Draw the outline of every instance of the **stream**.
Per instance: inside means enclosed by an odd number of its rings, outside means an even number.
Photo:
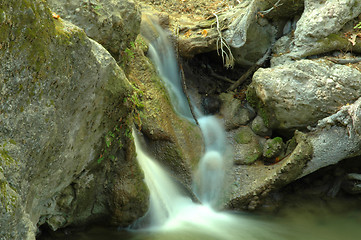
[[[351,209],[345,210],[344,203],[338,203],[333,206],[338,207],[340,211],[335,210],[335,208],[330,208],[325,205],[324,208],[314,207],[313,201],[305,201],[301,206],[284,208],[277,215],[259,215],[237,214],[240,218],[240,225],[245,218],[253,221],[254,227],[261,231],[265,230],[263,224],[270,224],[278,230],[279,237],[262,238],[270,240],[276,239],[299,240],[355,240],[360,238],[361,234],[361,209]],[[76,232],[72,234],[65,234],[61,232],[52,233],[52,235],[44,236],[40,239],[45,240],[55,239],[53,240],[96,240],[100,239],[105,240],[113,240],[117,239],[128,240],[155,240],[168,239],[180,240],[225,239],[210,236],[209,232],[203,232],[191,225],[182,229],[164,232],[156,231],[129,231],[106,227],[94,226],[81,232]],[[239,235],[236,239],[243,239],[241,230],[235,229],[233,231],[237,233],[239,230]],[[258,225],[261,221],[263,223]]]
[[[217,211],[222,205],[222,199],[227,183],[226,173],[228,167],[232,162],[226,141],[225,132],[219,120],[213,116],[203,116],[200,110],[193,106],[195,114],[193,115],[182,89],[180,75],[171,45],[163,33],[159,32],[160,38],[150,46],[151,56],[168,91],[175,110],[182,117],[194,122],[194,116],[198,120],[203,136],[205,144],[205,152],[194,175],[193,192],[203,204],[194,203],[189,196],[185,196],[160,164],[143,150],[141,135],[133,131],[138,161],[144,172],[145,180],[150,192],[150,207],[145,216],[138,220],[133,225],[126,229],[109,228],[98,226],[93,227],[81,232],[69,234],[61,233],[54,233],[47,236],[41,236],[43,240],[52,239],[85,240],[106,239],[149,240],[173,239],[180,240],[203,240],[232,240],[236,239],[245,240],[321,240],[359,239],[361,232],[361,211],[353,209],[338,211],[334,208],[320,207],[309,200],[305,200],[301,205],[297,206],[290,204],[276,214],[269,215],[265,214],[260,215],[237,212]],[[340,210],[346,207],[339,205]]]

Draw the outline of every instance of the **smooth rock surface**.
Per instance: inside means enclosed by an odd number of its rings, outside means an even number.
[[[104,0],[100,1],[92,0],[88,1],[80,0],[74,0],[70,1],[66,0],[47,0],[48,3],[52,11],[59,15],[62,18],[71,22],[84,30],[88,36],[104,46],[113,56],[117,57],[128,47],[130,42],[134,40],[138,34],[140,25],[140,11],[133,0]]]
[[[317,121],[338,111],[344,105],[351,104],[361,96],[361,73],[354,68],[343,65],[339,65],[325,60],[301,60],[295,62],[289,63],[272,68],[260,69],[254,74],[252,82],[248,89],[247,98],[257,109],[260,114],[267,125],[274,129],[299,129],[304,128],[310,125],[315,125]]]
[[[235,130],[228,132],[228,138],[230,142],[233,147],[234,155],[233,160],[235,164],[240,165],[240,164],[244,165],[248,165],[253,163],[262,157],[262,146],[266,140],[258,136],[247,126],[243,126]]]
[[[308,134],[308,138],[313,148],[313,157],[311,161],[309,161],[301,176],[304,176],[326,166],[335,164],[344,159],[361,155],[361,125],[360,121],[361,115],[361,97],[354,104],[342,107],[340,111],[326,118],[319,121],[315,129]]]

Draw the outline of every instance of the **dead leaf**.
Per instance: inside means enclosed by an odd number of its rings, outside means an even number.
[[[190,30],[189,30],[185,33],[185,37],[187,37],[187,38],[191,36],[192,35],[192,31]]]
[[[209,32],[205,29],[201,31],[202,36],[205,37],[206,37],[208,33]]]
[[[53,12],[52,15],[53,18],[55,19],[59,19],[61,17],[59,15]]]

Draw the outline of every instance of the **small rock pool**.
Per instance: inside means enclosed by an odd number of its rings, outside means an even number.
[[[240,221],[247,219],[245,223],[249,225],[251,221],[254,225],[249,227],[260,232],[269,230],[270,225],[272,229],[272,234],[264,234],[261,238],[256,232],[255,237],[248,235],[247,239],[244,238],[243,229],[232,229],[232,231],[240,231],[236,239],[243,240],[282,240],[280,239],[291,240],[352,240],[361,239],[361,208],[356,206],[361,206],[361,200],[354,200],[350,205],[344,201],[340,201],[326,202],[321,199],[313,200],[304,200],[306,201],[289,202],[280,210],[276,213],[268,214],[250,214],[239,213],[234,215],[240,215]],[[224,240],[211,234],[212,231],[206,231],[195,228],[190,225],[183,227],[179,230],[161,231],[141,231],[131,232],[114,228],[95,226],[82,231],[60,231],[51,233],[46,231],[38,240],[114,240],[118,239],[125,240],[200,240]],[[228,234],[229,229],[226,229],[225,234]]]

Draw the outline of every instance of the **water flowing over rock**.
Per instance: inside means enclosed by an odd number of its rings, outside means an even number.
[[[237,90],[219,95],[225,104],[220,111],[225,120],[228,136],[236,150],[234,157],[235,163],[249,163],[239,156],[240,146],[234,139],[234,134],[244,128],[243,124],[251,126],[253,131],[260,136],[261,146],[269,138],[281,137],[285,139],[286,149],[282,144],[280,153],[268,155],[265,148],[265,155],[258,158],[259,152],[255,150],[257,160],[249,166],[241,165],[234,166],[234,189],[229,206],[233,208],[243,208],[254,209],[269,192],[326,166],[334,164],[346,158],[360,155],[360,142],[357,134],[358,124],[357,117],[352,117],[352,124],[349,123],[350,116],[356,116],[343,109],[352,105],[355,110],[360,96],[360,60],[357,54],[361,52],[360,30],[356,27],[360,19],[361,8],[359,1],[318,1],[289,0],[281,1],[243,1],[233,4],[226,4],[216,12],[210,12],[204,20],[191,21],[192,14],[178,18],[167,11],[167,22],[164,26],[172,32],[179,48],[179,56],[192,57],[199,53],[221,50],[217,42],[224,40],[223,51],[229,45],[236,63],[235,67],[252,65],[268,48],[272,50],[269,67],[267,61],[254,75],[248,88],[247,101],[257,110],[257,117],[250,125],[249,121],[255,116],[239,116],[247,106],[242,96],[242,91],[248,83],[244,82]],[[205,54],[201,57],[211,58],[217,55]],[[247,49],[258,51],[250,53],[251,57],[247,56]],[[233,95],[241,100],[232,100]]]
[[[197,164],[204,148],[202,141],[202,135],[198,127],[183,117],[179,116],[172,105],[169,97],[158,74],[159,69],[157,69],[149,58],[144,55],[148,52],[148,48],[144,38],[139,36],[135,42],[136,47],[132,49],[134,56],[129,59],[127,71],[128,79],[138,88],[141,93],[141,104],[143,108],[136,117],[138,120],[138,127],[144,135],[147,141],[147,149],[151,156],[157,156],[157,159],[172,172],[179,182],[183,184],[190,189],[192,180],[192,171]],[[166,59],[165,64],[169,63]]]
[[[0,106],[0,190],[0,237],[6,239],[35,239],[36,228],[46,222],[53,230],[71,224],[79,224],[106,216],[110,219],[114,212],[121,213],[121,217],[113,220],[126,226],[145,212],[147,193],[137,164],[125,150],[114,145],[107,150],[115,155],[104,160],[98,164],[106,133],[113,130],[120,120],[126,118],[129,110],[123,104],[123,99],[131,93],[132,89],[124,73],[110,54],[99,44],[88,38],[81,29],[53,15],[44,1],[10,1],[2,2],[0,9],[1,32],[0,39],[0,81],[1,85]],[[124,142],[128,141],[122,132],[119,139]]]

